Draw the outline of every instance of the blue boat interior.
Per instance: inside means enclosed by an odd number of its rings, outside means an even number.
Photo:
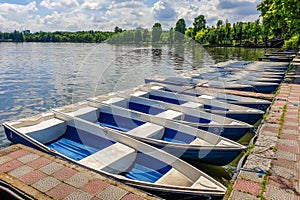
[[[134,180],[138,180],[153,183],[157,181],[159,179],[165,174],[172,168],[171,166],[157,159],[145,154],[141,152],[137,152],[137,156],[135,161],[133,165],[130,167],[128,171],[120,174],[128,178]]]
[[[80,130],[70,126],[68,126],[65,134],[60,138],[54,142],[46,146],[53,149],[62,154],[74,160],[78,161],[99,151],[115,143],[115,142],[96,136],[85,131]],[[120,174],[130,179],[144,181],[153,183],[156,181],[169,171],[172,167],[165,163],[141,152],[138,152],[135,162],[132,165],[127,171]]]
[[[125,117],[108,113],[101,112],[97,124],[116,130],[122,131],[123,132],[127,132],[135,128],[144,124],[145,122],[140,121]],[[192,142],[196,137],[192,135],[186,134],[186,133],[175,130],[169,128],[165,128],[163,137],[160,139],[169,142],[170,142],[182,144],[188,144]]]
[[[76,128],[71,126],[67,126],[67,129],[65,133],[62,137],[55,141],[46,145],[47,147],[51,148],[64,155],[74,160],[78,161],[90,155],[95,153],[100,150],[105,148],[115,143],[114,141],[111,141],[82,130]]]

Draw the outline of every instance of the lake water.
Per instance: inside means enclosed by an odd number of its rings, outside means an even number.
[[[234,48],[209,48],[205,49],[200,46],[138,46],[99,44],[46,43],[0,43],[0,123],[7,121],[31,116],[46,111],[51,108],[65,105],[77,102],[94,96],[137,86],[143,83],[145,77],[149,77],[157,75],[168,75],[177,74],[196,69],[205,68],[218,62],[231,59],[246,60],[254,60],[263,55],[268,50],[264,49]],[[4,147],[10,144],[6,138],[2,126],[0,129],[0,148]]]

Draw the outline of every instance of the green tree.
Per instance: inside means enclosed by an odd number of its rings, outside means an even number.
[[[183,18],[179,19],[176,23],[175,30],[175,35],[174,37],[175,41],[181,43],[183,41],[185,32],[186,30],[186,24],[184,19]]]
[[[152,28],[152,43],[157,43],[160,39],[160,37],[162,33],[162,27],[160,23],[155,23]]]
[[[193,39],[195,39],[196,33],[201,30],[205,28],[206,24],[206,20],[204,16],[205,15],[199,15],[199,16],[195,18],[193,24],[194,27],[193,31],[194,29],[193,34]]]
[[[114,28],[114,32],[117,33],[121,33],[123,30],[117,26]]]

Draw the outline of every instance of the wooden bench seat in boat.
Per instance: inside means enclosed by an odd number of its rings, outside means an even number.
[[[83,159],[78,162],[82,164],[90,167],[96,170],[103,170],[110,173],[118,174],[127,170],[134,162],[136,158],[136,153],[135,149],[132,148],[120,143],[116,143],[114,144],[109,146]]]
[[[200,139],[201,138],[197,138],[191,142],[190,145],[201,145],[205,146],[206,145],[210,146],[213,145],[209,143],[204,140]]]
[[[173,168],[170,170],[163,176],[158,180],[154,183],[159,184],[174,185],[179,186],[188,187],[192,186],[193,182],[192,180],[191,180],[187,177],[181,173],[177,170]]]
[[[194,108],[194,109],[197,108],[203,108],[204,106],[204,105],[199,103],[193,102],[187,102],[183,104],[180,105],[185,107]]]
[[[167,119],[174,119],[181,120],[182,116],[183,118],[183,113],[172,110],[167,110],[165,111],[160,113],[155,116],[158,117],[159,117]]]
[[[92,122],[96,122],[99,116],[99,112],[100,112],[98,108],[89,106],[85,106],[85,107],[80,108],[77,110],[72,112],[68,112],[68,114],[74,117],[77,117],[82,119],[85,120]]]
[[[148,123],[146,123],[131,130],[127,132],[127,134],[135,136],[138,136],[144,138],[148,138],[161,139],[163,137],[164,131],[164,127],[162,126],[147,122]]]
[[[207,189],[216,189],[218,188],[215,183],[214,183],[203,176],[202,176],[190,187],[194,188]]]
[[[122,107],[126,107],[127,105],[127,100],[125,98],[119,97],[113,97],[105,101],[102,101],[102,103],[107,104],[111,104],[116,105]]]
[[[18,131],[29,136],[42,143],[45,144],[55,140],[62,136],[65,133],[67,126],[66,122],[53,117],[52,118],[44,120],[37,122],[32,121],[32,125],[31,126],[29,121],[25,122],[24,123],[22,127],[22,123],[20,123],[21,128],[17,128]]]

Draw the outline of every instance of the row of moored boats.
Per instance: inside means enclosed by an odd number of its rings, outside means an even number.
[[[21,143],[64,158],[102,174],[116,179],[132,186],[155,193],[175,193],[185,195],[202,195],[223,196],[227,188],[208,175],[186,162],[190,160],[216,165],[226,165],[232,161],[248,147],[236,142],[248,132],[253,130],[253,124],[260,120],[271,102],[266,100],[232,95],[221,92],[216,93],[208,92],[209,88],[230,89],[270,93],[276,90],[284,76],[289,63],[255,62],[231,61],[213,66],[204,71],[195,71],[172,77],[156,77],[146,80],[146,84],[133,89],[90,98],[85,101],[52,110],[33,117],[4,123],[5,131],[9,140],[15,143]]]

